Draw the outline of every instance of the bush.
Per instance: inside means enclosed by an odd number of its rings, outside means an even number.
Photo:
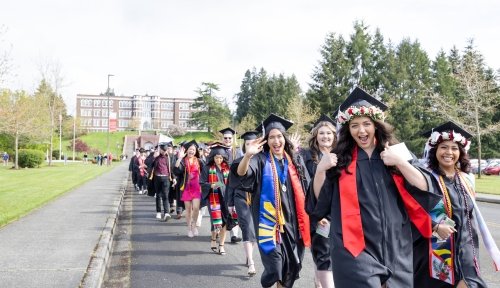
[[[60,152],[59,149],[53,149],[52,152],[52,159],[56,160],[59,159]]]
[[[20,149],[19,152],[18,159],[18,163],[21,168],[31,168],[40,167],[40,164],[44,161],[45,155],[42,151],[37,150],[25,149]]]

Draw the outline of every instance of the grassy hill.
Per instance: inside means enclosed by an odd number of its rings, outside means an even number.
[[[103,153],[107,150],[107,132],[93,132],[77,137],[88,145],[91,149],[95,149]],[[118,131],[109,133],[109,144],[110,152],[114,155],[121,155],[125,135],[138,135],[138,131]],[[206,132],[187,132],[184,136],[174,137],[174,143],[179,143],[182,141],[189,141],[193,139],[199,142],[206,142],[215,140],[214,136],[210,133]],[[63,150],[68,155],[72,155],[72,148],[68,147],[73,139],[63,140],[62,144]],[[58,149],[59,145],[58,139],[54,139],[54,149]],[[76,153],[76,157],[82,158],[84,153]]]

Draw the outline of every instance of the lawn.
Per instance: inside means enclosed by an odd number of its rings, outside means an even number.
[[[476,174],[476,185],[475,183],[476,192],[479,193],[493,194],[500,195],[500,176],[491,175],[489,176],[485,175],[481,175],[481,179],[478,179]]]
[[[66,192],[71,190],[89,180],[113,168],[112,167],[91,165],[93,164],[72,163],[65,166],[61,163],[57,163],[50,167],[45,165],[41,168],[37,168],[14,170],[0,165],[0,207],[0,227],[1,227],[29,213],[31,210],[43,205]]]

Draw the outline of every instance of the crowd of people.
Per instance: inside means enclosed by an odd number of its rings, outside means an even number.
[[[241,149],[234,145],[237,133],[231,128],[221,129],[222,141],[210,143],[198,143],[194,140],[174,146],[173,142],[164,142],[149,151],[139,148],[131,159],[129,168],[136,192],[156,197],[156,218],[165,221],[185,215],[187,237],[198,237],[202,212],[205,208],[210,218],[211,236],[209,247],[215,254],[226,255],[224,245],[229,231],[231,242],[243,241],[249,277],[256,274],[253,250],[258,249],[263,266],[260,279],[262,287],[293,287],[301,272],[305,248],[310,248],[315,266],[315,287],[487,287],[480,274],[478,256],[478,234],[482,236],[496,267],[500,269],[500,253],[493,240],[475,202],[474,178],[469,175],[470,166],[467,154],[472,135],[451,121],[426,132],[425,164],[421,162],[396,139],[392,126],[385,122],[386,105],[359,88],[355,88],[331,118],[323,114],[314,124],[305,147],[300,146],[300,136],[287,133],[293,123],[273,113],[252,131],[247,131],[239,137],[244,140]]]

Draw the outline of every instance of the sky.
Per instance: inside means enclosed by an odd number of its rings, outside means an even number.
[[[500,68],[499,1],[491,0],[440,0],[390,0],[369,1],[353,0],[345,1],[323,0],[255,0],[249,1],[227,0],[81,0],[3,0],[0,10],[0,24],[4,31],[0,36],[0,52],[8,50],[12,68],[3,86],[33,92],[38,85],[43,71],[48,67],[58,67],[63,80],[59,90],[66,102],[69,113],[74,114],[76,94],[104,94],[108,84],[108,74],[112,74],[110,85],[117,95],[155,95],[180,98],[197,97],[195,91],[204,82],[216,83],[221,88],[217,95],[232,103],[247,69],[263,68],[270,74],[296,75],[303,91],[308,89],[314,68],[321,59],[320,49],[329,33],[335,33],[347,38],[352,34],[354,21],[364,21],[372,35],[378,27],[387,42],[399,43],[404,38],[418,41],[432,60],[442,48],[447,53],[454,45],[461,50],[472,37],[476,47],[483,55],[488,66],[496,70]]]

